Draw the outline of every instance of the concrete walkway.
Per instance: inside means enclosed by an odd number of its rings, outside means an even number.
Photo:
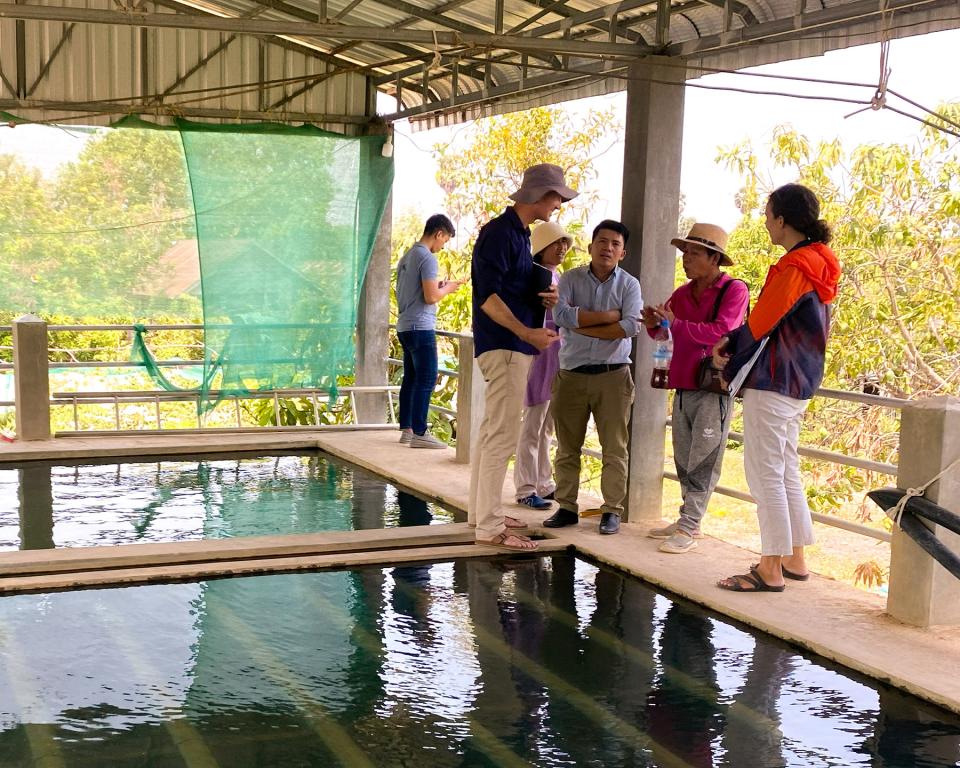
[[[789,582],[786,592],[778,594],[737,594],[718,589],[714,582],[733,573],[744,573],[758,555],[717,540],[704,538],[697,549],[681,556],[657,552],[657,542],[644,537],[645,525],[625,524],[618,536],[599,536],[596,518],[586,518],[579,527],[547,532],[584,555],[633,574],[654,585],[951,710],[960,714],[960,628],[944,627],[923,630],[904,625],[885,615],[883,598],[816,575],[807,582]],[[165,455],[250,450],[312,449],[317,448],[370,470],[398,484],[458,509],[466,510],[470,467],[454,462],[454,450],[418,450],[399,446],[396,431],[366,431],[362,432],[267,432],[250,435],[230,434],[70,438],[39,442],[0,445],[0,465],[39,459],[76,460],[121,456]],[[503,498],[511,514],[537,526],[546,515],[514,506],[509,477]]]

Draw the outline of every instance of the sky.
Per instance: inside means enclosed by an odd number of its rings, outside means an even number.
[[[718,146],[734,145],[749,137],[756,149],[764,150],[778,125],[789,124],[813,140],[840,138],[845,147],[874,142],[910,142],[918,136],[921,124],[889,111],[871,111],[844,117],[859,107],[849,104],[707,90],[688,86],[686,94],[682,156],[681,191],[685,198],[685,216],[733,229],[741,218],[733,199],[739,187],[738,178],[715,163]],[[960,29],[891,41],[888,65],[891,70],[888,87],[931,109],[942,102],[960,100]],[[405,122],[395,124],[396,179],[394,201],[394,216],[410,209],[411,201],[417,201],[415,210],[424,216],[442,210],[443,194],[435,179],[436,167],[429,150],[436,143],[450,140],[461,141],[470,133],[460,126],[413,133]],[[828,53],[824,56],[755,68],[748,71],[876,84],[880,70],[880,46],[875,44]],[[717,85],[865,99],[873,95],[870,89],[833,89],[822,84],[799,83],[719,73],[695,80],[691,84]],[[615,146],[596,161],[601,202],[589,219],[619,218],[622,177],[623,135]],[[623,93],[566,103],[563,108],[576,112],[614,107],[623,125],[626,99]],[[785,183],[789,178],[772,177],[775,183]]]
[[[733,201],[739,185],[737,177],[716,164],[717,147],[735,144],[749,137],[761,153],[778,125],[789,124],[813,140],[840,138],[846,147],[869,142],[914,141],[920,124],[888,111],[869,111],[845,118],[856,106],[848,104],[706,90],[689,86],[686,93],[682,163],[681,189],[686,201],[684,215],[732,229],[740,218]],[[891,41],[889,87],[928,107],[960,98],[960,29]],[[436,182],[436,165],[429,150],[436,142],[466,139],[470,130],[463,125],[413,133],[406,121],[395,124],[395,172],[394,217],[412,208],[423,217],[443,209],[443,192]],[[23,125],[12,128],[0,123],[0,152],[12,152],[51,176],[62,162],[76,158],[90,132],[72,127],[57,128]],[[880,46],[876,44],[832,52],[822,56],[756,68],[750,71],[817,78],[876,83],[880,69]],[[619,217],[623,146],[622,134],[617,144],[596,160],[600,201],[590,220]],[[722,74],[691,81],[692,85],[702,84],[819,94],[834,93],[823,85]],[[623,93],[563,104],[573,114],[614,107],[623,125],[626,97]],[[845,90],[843,95],[869,99],[870,89]],[[385,111],[394,109],[394,100],[386,96]],[[789,178],[774,178],[776,184]]]

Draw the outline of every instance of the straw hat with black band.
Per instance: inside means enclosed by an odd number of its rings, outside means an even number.
[[[728,233],[719,226],[705,223],[695,223],[686,238],[675,238],[671,240],[671,244],[682,251],[684,245],[688,244],[700,246],[718,253],[721,257],[719,262],[720,266],[731,266],[735,264],[725,251],[728,240]]]

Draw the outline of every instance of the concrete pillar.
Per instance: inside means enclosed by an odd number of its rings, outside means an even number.
[[[389,343],[390,281],[391,275],[392,193],[388,198],[365,278],[359,304],[357,325],[356,384],[366,386],[386,385],[388,381],[386,361]],[[353,402],[358,422],[370,424],[387,422],[389,407],[388,397],[385,393],[354,394]]]
[[[676,249],[669,243],[677,234],[679,206],[685,70],[676,59],[653,56],[630,66],[627,90],[623,193],[620,217],[631,232],[623,267],[640,280],[644,303],[659,303],[667,299],[674,287]],[[634,522],[659,520],[661,516],[662,481],[667,395],[665,391],[649,388],[652,365],[652,341],[642,332],[635,345],[633,370],[636,388],[630,433],[629,489],[626,518]]]
[[[16,432],[18,440],[44,440],[50,438],[50,408],[47,323],[35,315],[24,315],[16,320],[13,325]]]
[[[457,405],[457,429],[456,462],[470,464],[471,452],[478,434],[484,411],[484,381],[474,356],[474,345],[472,337],[461,337],[459,341],[458,360]]]
[[[35,461],[24,468],[18,470],[19,478],[18,494],[19,498],[20,546],[22,550],[54,549],[53,526],[53,498],[50,465]]]
[[[925,627],[933,625],[960,625],[960,582],[896,526],[893,531],[887,612],[893,617],[907,624]],[[960,397],[944,396],[922,400],[904,407],[901,420],[898,483],[899,488],[918,487],[927,482],[960,456]],[[955,514],[960,514],[960,467],[956,467],[926,490],[925,497]],[[960,553],[960,535],[928,522],[932,531],[955,552]]]

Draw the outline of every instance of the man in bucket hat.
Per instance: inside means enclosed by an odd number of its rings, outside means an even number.
[[[696,547],[700,532],[700,524],[720,475],[732,410],[729,396],[699,389],[697,377],[699,365],[719,339],[741,325],[749,303],[749,292],[746,284],[722,272],[720,266],[732,266],[733,261],[725,252],[728,236],[722,228],[711,224],[695,223],[686,238],[674,238],[670,243],[682,252],[683,269],[689,281],[675,290],[665,303],[644,309],[643,322],[652,337],[662,319],[669,320],[674,342],[674,352],[669,371],[668,387],[676,390],[673,402],[671,431],[675,466],[681,487],[682,504],[677,522],[648,531],[650,537],[663,540],[659,551],[676,554],[685,553]]]
[[[537,544],[519,532],[526,527],[520,520],[505,515],[501,501],[507,466],[518,442],[524,393],[532,357],[559,340],[556,330],[534,326],[534,310],[539,302],[550,308],[557,302],[556,287],[538,293],[530,287],[535,284],[529,225],[538,220],[545,221],[563,204],[579,194],[565,185],[562,168],[546,163],[526,168],[520,188],[509,196],[515,203],[482,228],[474,247],[471,271],[473,290],[473,332],[476,358],[486,385],[484,414],[472,459],[470,498],[468,510],[469,522],[476,527],[476,542],[511,550],[535,550]]]

